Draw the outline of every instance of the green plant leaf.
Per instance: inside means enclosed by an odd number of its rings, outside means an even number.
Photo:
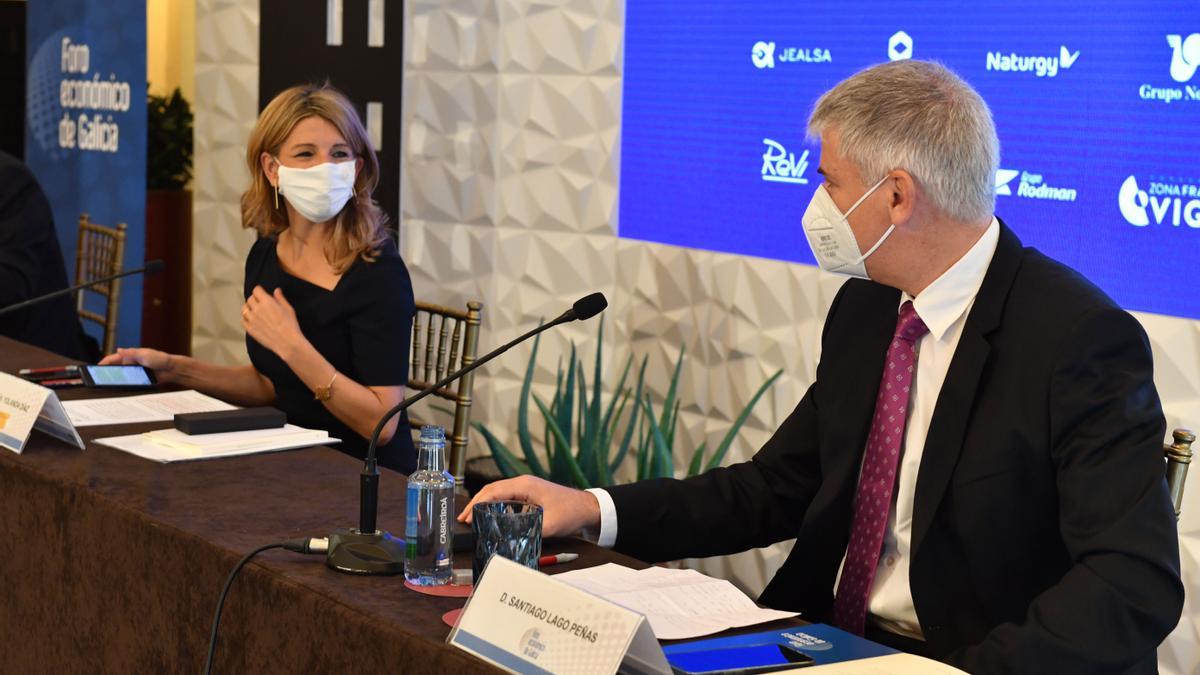
[[[704,441],[696,450],[689,465],[687,472],[687,476],[689,477],[697,475],[700,471],[703,463],[703,456],[706,449],[706,445],[707,441]]]
[[[734,423],[716,449],[705,468],[706,471],[720,465],[732,441],[748,417],[752,409],[759,399],[766,391],[783,373],[782,369],[777,371],[760,386],[749,402],[737,417]]]
[[[630,408],[630,417],[628,421],[625,434],[618,449],[617,455],[610,463],[610,475],[614,474],[625,458],[631,444],[636,426],[639,420],[640,401],[643,389],[645,372],[649,357],[644,357],[640,367],[635,391],[632,396],[633,404]],[[641,459],[642,453],[640,446],[635,456],[638,460],[638,476],[640,480],[642,463]],[[634,358],[630,355],[630,361]]]
[[[566,485],[573,485],[582,489],[586,489],[591,487],[574,457],[567,451],[558,454],[569,478],[555,479],[555,482]],[[534,400],[545,420],[548,428],[558,444],[569,449],[569,441],[566,434],[555,419],[546,405],[535,395]]]
[[[547,478],[548,473],[539,460],[533,446],[528,420],[529,406],[529,400],[540,338],[540,334],[535,338],[521,389],[517,417],[517,430],[518,438],[526,463],[534,475],[541,478]],[[539,321],[539,326],[543,322]]]
[[[653,478],[672,477],[671,466],[671,452],[662,429],[655,421],[653,407],[648,393],[643,400],[645,414],[648,424],[652,446],[651,459],[648,470],[649,476]]]
[[[530,467],[518,458],[480,422],[472,422],[472,427],[476,429],[485,440],[500,471],[505,478],[509,478],[519,475],[530,473]]]
[[[680,378],[681,368],[687,347],[683,347],[675,364],[664,405],[662,418],[659,425],[660,429],[665,431],[671,428],[668,418],[671,411],[675,405],[678,383]]]

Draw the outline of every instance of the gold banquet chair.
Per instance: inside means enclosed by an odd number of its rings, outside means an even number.
[[[78,237],[76,251],[75,284],[81,284],[121,272],[126,239],[126,223],[120,223],[114,229],[91,222],[86,212],[79,217]],[[101,326],[103,333],[101,345],[102,354],[111,354],[115,349],[121,280],[115,279],[79,291],[77,295],[77,313],[82,321],[90,321]],[[103,314],[85,308],[85,298],[89,292],[105,298],[105,305]]]
[[[1173,431],[1174,444],[1164,444],[1164,453],[1166,461],[1166,478],[1171,499],[1175,512],[1177,521],[1180,516],[1185,482],[1192,455],[1191,445],[1197,437],[1189,430],[1180,428]]]
[[[482,303],[469,301],[464,311],[424,302],[417,301],[412,326],[413,332],[411,348],[412,359],[408,385],[410,389],[421,390],[437,382],[448,374],[476,361],[482,310]],[[447,461],[458,485],[463,485],[474,373],[469,373],[456,382],[437,390],[432,394],[455,404],[450,441],[450,451]],[[418,429],[422,423],[410,417],[410,425]]]

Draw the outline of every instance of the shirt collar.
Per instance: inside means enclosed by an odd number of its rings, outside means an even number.
[[[928,328],[931,336],[936,340],[940,340],[955,322],[961,318],[972,304],[982,285],[984,277],[997,247],[999,236],[999,223],[994,216],[983,235],[960,259],[914,298],[902,291],[901,303],[911,300],[918,314]]]

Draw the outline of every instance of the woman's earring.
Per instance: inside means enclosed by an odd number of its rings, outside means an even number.
[[[278,197],[279,195],[277,186],[273,186],[274,190],[274,201],[275,209],[278,210],[279,208],[279,202]]]

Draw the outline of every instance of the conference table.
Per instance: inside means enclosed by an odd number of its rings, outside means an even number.
[[[259,546],[295,537],[320,536],[357,523],[360,461],[327,447],[163,465],[94,443],[95,439],[162,428],[160,423],[80,428],[84,451],[34,430],[22,455],[0,448],[0,671],[7,673],[74,672],[133,673],[199,672],[203,665],[218,595],[227,575],[243,555]],[[272,549],[246,566],[234,583],[224,609],[214,667],[215,673],[499,672],[490,665],[444,643],[449,631],[441,615],[464,604],[464,599],[432,597],[405,588],[402,577],[365,577],[338,573],[325,566],[323,557]],[[646,564],[575,538],[546,540],[544,553],[577,552],[579,560],[553,568],[557,572],[613,561],[640,568]],[[379,526],[399,535],[404,530],[405,476],[383,468],[380,483]],[[0,336],[0,371],[64,365],[68,359]],[[122,395],[79,388],[57,390],[61,400]],[[456,555],[455,567],[470,567],[469,553]]]

